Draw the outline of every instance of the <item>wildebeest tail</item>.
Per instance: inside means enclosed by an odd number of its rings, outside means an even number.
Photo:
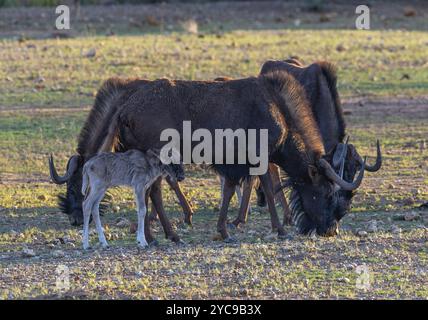
[[[106,136],[110,130],[110,126],[117,112],[121,105],[120,100],[123,96],[131,94],[137,82],[131,79],[110,78],[103,83],[96,96],[94,104],[79,135],[77,152],[86,159],[97,153],[104,142]]]
[[[119,131],[118,124],[118,113],[116,113],[111,120],[108,129],[107,133],[103,140],[102,144],[100,147],[98,151],[101,152],[110,152],[115,149],[115,147],[118,142],[118,135]]]
[[[273,92],[278,103],[278,106],[285,119],[287,125],[299,135],[303,142],[310,161],[314,161],[326,153],[325,152],[320,132],[311,109],[303,87],[298,82],[294,77],[285,71],[273,71],[263,75],[270,92]]]

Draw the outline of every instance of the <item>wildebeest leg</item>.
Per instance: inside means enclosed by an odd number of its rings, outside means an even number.
[[[242,195],[241,186],[237,185],[235,188],[235,192],[237,197],[238,204],[241,205],[242,199]]]
[[[230,237],[227,231],[227,216],[229,204],[232,197],[235,192],[235,184],[230,181],[231,180],[226,179],[224,180],[223,189],[222,201],[217,226],[217,230],[225,241],[233,241],[233,238]]]
[[[150,222],[155,221],[159,220],[158,219],[158,215],[156,210],[152,202],[151,204],[151,208],[149,216],[149,220]]]
[[[103,190],[98,190],[96,194],[94,196],[94,200],[95,198],[94,204],[92,208],[92,215],[95,223],[99,241],[102,247],[108,247],[108,244],[105,237],[100,219],[99,208],[100,203],[105,195],[106,189],[101,189]]]
[[[272,230],[278,232],[279,237],[283,237],[286,236],[286,233],[282,225],[281,225],[276,211],[274,198],[273,191],[273,186],[271,178],[269,171],[263,175],[259,176],[260,181],[262,185],[264,191],[268,206],[271,217]]]
[[[188,224],[188,225],[192,225],[192,217],[194,213],[192,208],[186,197],[182,191],[178,182],[173,180],[168,176],[167,175],[166,179],[171,188],[175,191],[176,194],[182,208],[184,215],[184,222]]]
[[[144,186],[138,184],[135,188],[135,196],[137,204],[137,215],[138,219],[137,236],[137,241],[139,246],[143,248],[147,247],[149,245],[148,244],[145,237],[144,227],[145,223],[144,222],[147,211],[146,207],[145,194]]]
[[[241,208],[244,204],[247,208],[247,212],[245,212],[245,222],[247,214],[251,211],[250,205],[249,207],[247,203],[243,203],[243,198],[241,188],[242,187],[238,185],[236,186],[235,187],[235,192],[237,196],[238,200],[239,208]],[[221,197],[220,206],[222,202],[224,195],[224,189],[225,179],[224,177],[220,177],[221,189]],[[239,218],[238,216],[229,226],[233,228],[237,227],[239,225],[235,225],[235,222],[237,222]],[[245,189],[246,185],[244,180],[244,182],[242,188],[243,189]]]
[[[239,185],[235,187],[235,192],[237,196],[239,207],[241,207],[243,199],[243,190],[245,187],[246,182],[244,181],[241,187],[240,185]],[[247,214],[251,213],[251,206],[248,206],[246,215]]]
[[[161,187],[161,183],[162,179],[160,177],[152,184],[150,194],[150,198],[153,203],[158,214],[159,218],[164,230],[166,238],[178,243],[180,240],[179,236],[174,232],[168,218],[165,213],[163,205]]]
[[[144,229],[145,236],[146,240],[149,244],[156,244],[156,241],[151,232],[150,226],[149,215],[146,214],[145,218]],[[146,209],[148,206],[148,201],[151,189],[149,187],[149,189],[145,191],[145,203]]]
[[[283,225],[290,225],[291,223],[291,212],[288,205],[287,201],[282,190],[275,194],[275,197],[276,201],[280,203],[283,209]],[[274,164],[270,163],[269,165],[269,169],[271,176],[274,189],[274,193],[276,190],[281,183],[280,178],[279,171],[279,167]]]
[[[249,211],[250,203],[251,192],[253,188],[254,182],[254,178],[250,177],[243,182],[243,195],[240,204],[239,212],[238,217],[231,223],[236,227],[238,227],[240,223],[246,223]]]
[[[265,195],[260,184],[260,182],[256,187],[257,201],[257,205],[260,207],[264,207],[266,206],[266,202]]]

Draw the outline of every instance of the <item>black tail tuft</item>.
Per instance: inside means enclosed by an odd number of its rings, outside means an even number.
[[[111,78],[103,83],[96,96],[95,102],[91,110],[79,135],[78,142],[77,152],[86,159],[97,152],[109,130],[109,126],[120,105],[121,97],[128,96],[134,92],[138,85],[139,80],[127,79]]]

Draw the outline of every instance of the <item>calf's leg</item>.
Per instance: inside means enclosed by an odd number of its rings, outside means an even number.
[[[83,224],[83,249],[86,250],[89,248],[89,225],[93,202],[93,200],[91,195],[90,193],[86,195],[85,199],[82,204],[83,212],[84,223]]]
[[[148,246],[148,242],[146,240],[144,228],[145,223],[145,219],[147,211],[145,196],[146,191],[143,185],[137,185],[135,188],[135,196],[137,204],[137,215],[138,219],[137,236],[137,241],[139,246],[143,248],[147,247]]]
[[[150,225],[150,220],[149,215],[146,214],[145,218],[144,229],[146,241],[150,244],[157,244],[157,242],[153,236],[151,232]],[[146,209],[148,206],[148,200],[150,196],[150,187],[149,189],[145,191],[145,203]],[[153,208],[153,204],[152,202],[152,206]]]
[[[100,218],[99,209],[100,202],[101,202],[105,194],[105,189],[101,190],[99,190],[95,195],[95,200],[94,204],[92,208],[92,215],[95,223],[99,241],[99,242],[103,248],[108,247],[108,244],[105,237],[102,226]]]

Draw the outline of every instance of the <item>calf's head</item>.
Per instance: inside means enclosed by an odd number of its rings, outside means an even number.
[[[160,155],[160,150],[154,149],[149,149],[146,154],[147,159],[151,165],[160,167],[161,170],[168,175],[171,179],[179,182],[185,180],[185,175],[183,167],[181,163],[172,163],[166,164],[166,161],[162,160]],[[174,159],[177,160],[181,157],[178,151],[174,150]]]

